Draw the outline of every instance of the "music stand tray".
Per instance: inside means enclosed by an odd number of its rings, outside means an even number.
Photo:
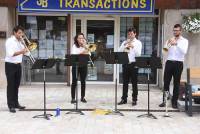
[[[150,112],[150,91],[149,87],[150,83],[150,77],[149,79],[150,73],[150,69],[153,69],[151,68],[155,69],[160,68],[162,67],[161,60],[159,57],[136,57],[136,66],[140,68],[146,68],[147,70],[148,80],[147,78],[148,92],[148,111],[147,109],[148,113],[147,114],[143,114],[136,117],[146,117],[154,119],[157,119],[157,117],[156,117],[151,113]]]
[[[115,108],[112,112],[107,114],[108,115],[119,115],[124,116],[124,114],[120,112],[117,108],[117,92],[118,86],[117,73],[118,67],[117,69],[117,64],[128,64],[129,62],[128,56],[127,52],[111,52],[109,53],[110,52],[104,54],[105,56],[106,64],[115,64],[116,68],[116,72],[114,73],[116,73],[115,77],[116,75],[115,80]]]
[[[66,57],[65,64],[65,66],[76,66],[76,78],[78,81],[78,67],[84,66],[88,64],[89,59],[89,55],[87,54],[68,54],[64,57]],[[84,115],[84,113],[79,109],[78,108],[78,82],[75,89],[75,93],[76,101],[74,110],[72,110],[66,113],[67,114],[77,114]]]
[[[46,69],[52,68],[54,65],[56,61],[53,59],[39,59],[35,61],[31,69],[43,69],[43,76],[44,80],[43,78],[44,86],[44,106],[43,111],[45,112],[41,115],[37,115],[32,118],[44,118],[48,120],[50,119],[49,117],[54,115],[48,114],[46,112]]]

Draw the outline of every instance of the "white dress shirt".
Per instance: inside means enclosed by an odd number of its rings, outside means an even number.
[[[168,49],[167,60],[176,61],[182,61],[183,63],[185,55],[187,53],[188,47],[188,40],[186,39],[181,36],[180,37],[177,41],[177,45],[173,45]]]
[[[81,54],[87,49],[81,46],[79,48],[74,44],[72,47],[71,55],[72,54]],[[90,54],[92,53],[88,52],[89,55],[92,55]]]
[[[132,48],[130,48],[130,52],[128,53],[129,63],[134,62],[136,61],[135,57],[141,56],[142,46],[142,45],[141,41],[140,41],[135,38],[134,39],[132,42],[132,43],[134,47]],[[122,43],[119,49],[120,52],[124,52],[124,51],[126,47],[126,41],[122,42]]]
[[[72,47],[71,55],[72,54],[80,54],[84,52],[85,50],[85,48],[81,46],[79,48],[74,44]]]
[[[21,63],[22,61],[23,54],[22,54],[15,56],[14,57],[14,53],[22,50],[23,48],[24,50],[24,46],[20,41],[19,42],[13,34],[11,37],[7,39],[5,45],[6,49],[6,53],[5,62],[16,63]]]

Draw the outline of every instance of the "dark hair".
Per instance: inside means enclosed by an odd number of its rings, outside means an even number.
[[[74,44],[77,45],[75,46],[79,48],[80,47],[78,43],[78,39],[77,41],[79,35],[80,36],[81,35],[85,38],[83,33],[78,33],[74,38]]]
[[[180,28],[180,30],[182,30],[182,26],[180,24],[176,24],[175,23],[174,28]]]
[[[24,28],[21,26],[18,25],[14,27],[13,30],[13,34],[15,31],[15,33],[19,31],[17,30],[22,30],[24,33]]]
[[[128,32],[132,32],[136,33],[136,29],[133,27],[132,27],[128,29]]]

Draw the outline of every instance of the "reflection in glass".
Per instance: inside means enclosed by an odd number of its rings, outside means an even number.
[[[19,24],[25,28],[25,30],[27,37],[31,40],[33,40],[38,43],[38,49],[32,52],[35,59],[36,58],[52,58],[56,59],[56,63],[54,67],[52,69],[48,69],[46,72],[46,80],[49,82],[66,82],[66,76],[67,78],[66,70],[66,66],[64,66],[64,62],[63,58],[65,58],[65,54],[67,51],[67,21],[66,17],[60,16],[27,16],[19,15]],[[44,81],[42,76],[43,74],[42,70],[31,70],[30,72],[30,67],[25,67],[29,65],[28,62],[27,64],[28,58],[24,59],[24,65],[25,69],[23,69],[24,71],[24,81],[40,82]]]
[[[97,48],[95,52],[93,52],[91,56],[93,61],[94,61],[94,67],[92,67],[88,66],[88,80],[94,81],[92,80],[101,81],[113,81],[113,65],[106,64],[104,58],[104,52],[107,51],[114,51],[114,21],[112,20],[88,20],[87,23],[87,37],[88,43],[95,44],[97,45]]]

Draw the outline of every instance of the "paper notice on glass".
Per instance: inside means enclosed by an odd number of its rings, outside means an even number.
[[[27,23],[32,24],[37,24],[37,21],[36,16],[27,16],[26,21]]]
[[[64,58],[65,56],[65,52],[67,51],[63,49],[61,50],[54,50],[54,58]]]
[[[54,57],[53,54],[53,50],[47,50],[47,57],[45,58],[53,58]]]
[[[46,30],[39,30],[39,39],[46,39]]]
[[[46,23],[46,30],[53,30],[53,21],[47,20]]]
[[[94,43],[94,34],[89,34],[87,35],[88,43]]]
[[[53,49],[53,40],[49,39],[47,39],[46,42],[47,49]]]
[[[31,51],[31,53],[35,59],[36,58],[38,57],[38,50],[34,49],[36,50]]]
[[[45,49],[41,49],[40,51],[39,49],[39,58],[47,58],[46,51]]]
[[[107,39],[106,48],[113,48],[114,46],[114,36],[112,35],[107,35]]]
[[[46,49],[46,40],[39,40],[39,49]]]
[[[67,32],[65,31],[61,31],[61,40],[67,40]]]
[[[38,31],[36,30],[31,30],[31,39],[38,39]]]

